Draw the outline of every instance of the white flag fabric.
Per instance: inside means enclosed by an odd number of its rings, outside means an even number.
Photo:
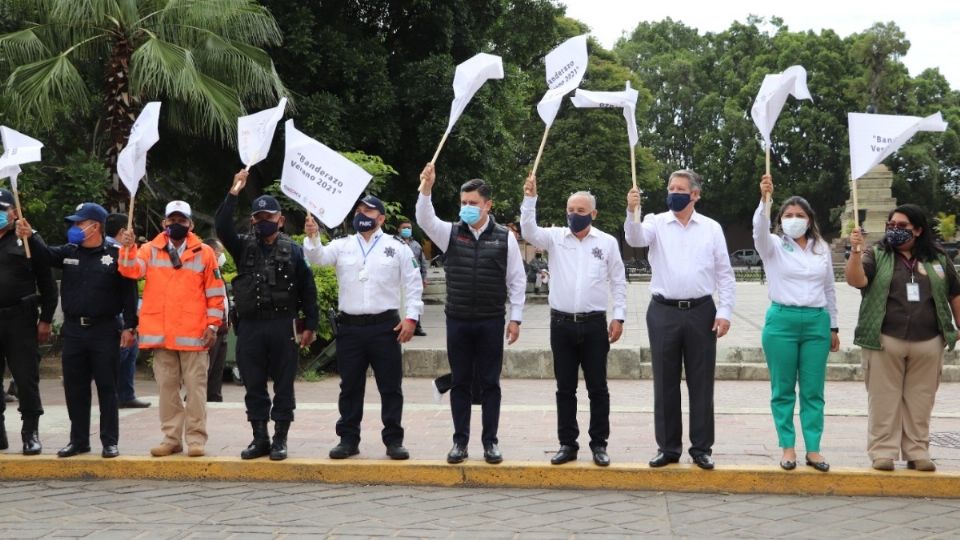
[[[638,96],[638,92],[632,88],[628,80],[624,91],[614,92],[602,92],[577,89],[576,94],[570,99],[576,107],[585,108],[622,108],[627,123],[628,135],[631,146],[636,146],[639,140],[636,123],[635,112]]]
[[[568,39],[545,56],[546,80],[549,89],[537,105],[537,111],[546,126],[550,127],[555,119],[564,96],[578,87],[585,74],[588,62],[587,45],[587,35],[581,35]]]
[[[0,126],[0,139],[2,143],[4,152],[0,157],[0,178],[10,177],[13,190],[18,190],[17,177],[21,170],[19,165],[41,160],[41,149],[45,146],[41,142],[5,126]]]
[[[282,97],[277,107],[264,110],[254,114],[238,118],[238,149],[241,161],[249,168],[267,157],[276,128],[284,113],[287,99]]]
[[[144,107],[133,126],[126,146],[119,154],[117,164],[117,171],[118,175],[132,196],[136,195],[141,179],[146,175],[146,159],[148,150],[160,139],[158,130],[161,102],[150,102]]]
[[[763,139],[766,149],[771,145],[770,135],[777,119],[789,95],[793,95],[797,99],[813,99],[806,85],[807,75],[806,70],[802,66],[796,65],[788,68],[781,73],[775,74],[769,74],[765,76],[751,110],[751,116]]]
[[[454,98],[451,107],[451,111],[446,133],[450,132],[472,98],[488,79],[502,79],[504,75],[501,57],[485,53],[480,53],[457,66],[453,82]]]
[[[854,113],[848,113],[851,171],[852,179],[856,180],[865,174],[873,167],[900,148],[906,141],[919,131],[944,132],[948,124],[943,119],[941,113],[938,112],[924,118],[911,116],[906,116]]]
[[[337,227],[354,207],[361,194],[372,179],[372,175],[342,155],[296,129],[291,118],[285,124],[285,134],[286,146],[281,181],[281,191],[316,216],[328,227]]]

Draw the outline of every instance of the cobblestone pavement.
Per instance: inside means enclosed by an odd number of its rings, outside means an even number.
[[[184,483],[120,480],[7,482],[0,486],[0,538],[74,537],[111,538],[357,538],[386,537],[461,538],[622,538],[626,537],[749,538],[954,538],[960,535],[960,500],[897,499],[893,498],[717,495],[641,492],[399,487],[264,483]]]

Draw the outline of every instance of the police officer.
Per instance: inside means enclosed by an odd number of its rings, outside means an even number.
[[[237,361],[246,390],[245,400],[248,418],[253,428],[253,441],[241,454],[242,459],[252,459],[269,455],[271,460],[282,460],[287,458],[287,435],[295,410],[294,383],[298,368],[297,342],[306,348],[314,341],[318,320],[317,293],[312,273],[299,246],[279,230],[285,221],[279,203],[273,196],[265,195],[254,200],[250,219],[253,235],[238,235],[234,228],[233,217],[238,195],[246,184],[248,173],[242,170],[235,175],[233,187],[216,214],[216,229],[218,237],[237,264],[238,274],[233,281],[234,306],[238,315],[237,334]],[[275,393],[272,405],[267,388],[268,376],[273,379]],[[276,425],[271,446],[267,423],[271,417]],[[296,328],[301,311],[304,318],[302,332]]]
[[[119,246],[105,242],[104,225],[108,212],[100,205],[88,202],[77,206],[75,213],[64,219],[72,225],[67,232],[67,245],[48,247],[31,235],[29,224],[23,219],[18,225],[18,234],[30,238],[30,245],[36,257],[46,257],[50,266],[62,269],[61,295],[64,321],[61,333],[63,337],[62,366],[64,391],[71,425],[70,442],[56,454],[63,459],[90,451],[91,379],[96,383],[100,413],[100,437],[102,445],[102,458],[118,457],[119,414],[118,409],[117,386],[121,347],[129,347],[136,339],[138,293],[136,281],[122,277],[118,272]]]
[[[382,439],[389,457],[396,460],[409,459],[409,453],[403,446],[404,431],[401,425],[403,398],[401,387],[402,373],[401,344],[411,339],[422,310],[422,282],[417,262],[406,243],[381,231],[386,218],[384,204],[375,196],[366,196],[357,205],[353,221],[356,234],[334,240],[324,247],[318,237],[319,227],[310,215],[307,219],[304,244],[306,256],[314,264],[335,266],[339,283],[339,305],[337,345],[337,365],[341,378],[339,402],[340,418],[335,426],[340,442],[328,453],[332,459],[343,459],[358,454],[367,368],[372,367],[381,399]],[[404,295],[405,318],[400,320],[401,288]]]
[[[412,221],[404,219],[398,224],[398,229],[401,240],[409,246],[420,268],[420,272],[424,289],[427,283],[427,264],[421,244],[413,238]],[[414,332],[414,336],[425,336],[427,335],[423,329],[419,319]]]
[[[7,364],[18,388],[19,408],[23,422],[22,427],[23,455],[37,455],[43,450],[38,433],[38,421],[43,412],[39,391],[39,360],[38,342],[48,341],[51,333],[51,321],[57,305],[57,287],[48,264],[37,258],[27,259],[22,239],[16,237],[15,223],[18,218],[13,196],[8,190],[0,190],[0,378],[3,372],[3,361]],[[0,450],[8,447],[3,415],[6,407],[5,400],[0,402]],[[40,310],[38,323],[37,309],[39,305]]]

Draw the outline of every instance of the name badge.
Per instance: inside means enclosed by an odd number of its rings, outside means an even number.
[[[362,282],[366,282],[367,281],[369,277],[368,272],[366,267],[364,267],[359,271],[358,276],[358,280]]]
[[[939,264],[934,264],[933,267],[935,271],[938,275],[940,278],[944,278],[944,276],[945,276],[943,267]]]
[[[63,264],[70,265],[79,265],[79,259],[72,259],[66,258],[64,259],[63,260]]]
[[[918,283],[906,283],[907,300],[911,302],[920,302],[920,292]]]

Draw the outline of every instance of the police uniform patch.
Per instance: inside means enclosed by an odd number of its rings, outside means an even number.
[[[114,258],[109,254],[105,254],[101,259],[101,263],[105,266],[109,266],[113,264],[114,262]]]
[[[384,248],[384,255],[388,257],[393,258],[395,254],[396,253],[394,248],[389,246]]]
[[[602,250],[598,247],[594,247],[591,253],[597,259],[602,260],[603,258],[603,254]]]
[[[222,279],[221,272],[220,268],[215,268],[214,271],[214,275],[216,279]]]

